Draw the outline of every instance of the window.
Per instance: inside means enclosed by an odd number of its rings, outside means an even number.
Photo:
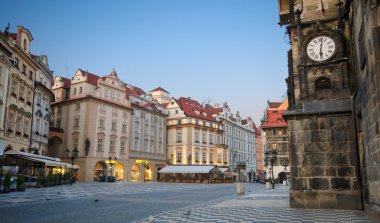
[[[103,151],[103,139],[98,139],[97,151]]]
[[[82,87],[79,87],[79,94],[82,94]]]
[[[58,106],[58,111],[57,112],[58,114],[62,114],[62,106]]]
[[[179,149],[177,152],[177,162],[182,162],[182,153]]]
[[[78,150],[78,138],[74,138],[73,141],[73,148],[77,148]]]
[[[177,110],[175,110],[175,114],[178,114],[180,112]]]
[[[114,140],[110,140],[110,152],[113,153],[115,152],[115,141]]]
[[[74,127],[79,127],[79,118],[75,118],[74,121]]]
[[[40,120],[38,117],[36,120],[35,130],[36,128],[36,134],[39,134],[40,124]]]
[[[118,114],[118,109],[116,107],[112,107],[112,115],[117,116]]]
[[[115,92],[113,91],[111,91],[111,98],[114,99],[115,99]]]
[[[109,92],[106,88],[105,93],[105,97],[107,97],[108,99],[109,95]]]
[[[195,152],[195,162],[199,162],[199,149],[196,149]]]
[[[73,95],[76,95],[76,88],[74,88],[73,91]]]
[[[215,134],[211,133],[209,135],[209,143],[212,144],[213,144],[213,141],[214,135]]]
[[[195,142],[198,143],[199,143],[199,129],[195,129]]]
[[[57,126],[55,127],[60,128],[61,128],[61,119],[59,119],[61,118],[57,119]]]
[[[122,126],[122,130],[123,132],[127,132],[127,124],[123,124]]]
[[[23,64],[22,67],[22,72],[20,72],[26,76],[26,69],[27,69],[25,64]]]
[[[121,142],[120,147],[120,153],[125,153],[125,142]]]
[[[111,130],[116,131],[116,122],[112,122],[112,125]]]
[[[29,73],[29,80],[33,80],[33,72],[31,70]]]
[[[206,138],[206,132],[204,129],[202,132],[202,141],[203,143],[207,143]]]
[[[17,81],[13,80],[11,90],[11,95],[12,93],[15,97],[17,93],[17,88],[18,84]]]
[[[15,58],[15,66],[18,70],[19,68],[19,63],[20,65],[19,60],[18,58],[17,58]]]
[[[206,163],[206,159],[207,161],[206,156],[206,150],[203,150],[202,153],[202,162],[205,163]]]
[[[24,39],[23,44],[24,50],[27,50],[28,46],[27,41],[28,40]]]
[[[218,153],[218,163],[222,163],[222,153]]]
[[[37,105],[41,106],[41,93],[38,92],[37,95]]]
[[[9,132],[13,132],[14,122],[15,117],[13,113],[9,113],[8,118],[8,125],[7,127]]]
[[[210,157],[210,163],[213,163],[214,154],[213,151],[210,151],[209,157],[210,155],[209,159]]]
[[[3,69],[0,65],[0,85],[3,85],[2,78],[2,69]]]
[[[29,135],[29,120],[25,120],[24,123],[23,129],[24,135]]]
[[[104,104],[100,104],[100,111],[102,112],[106,112],[106,105]]]
[[[178,129],[176,130],[177,142],[182,142],[182,130],[181,129]]]
[[[78,104],[75,104],[75,110],[78,111],[80,110],[80,103],[76,103]]]
[[[99,121],[99,128],[104,128],[104,121],[105,120],[101,119]]]
[[[20,115],[17,119],[16,124],[16,128],[15,131],[16,129],[16,134],[21,134],[21,125],[22,119]]]

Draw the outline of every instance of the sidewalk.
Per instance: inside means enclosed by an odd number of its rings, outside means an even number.
[[[263,222],[267,223],[274,222],[315,222],[326,223],[333,222],[346,223],[350,222],[359,223],[370,223],[365,212],[349,210],[301,209],[293,209],[289,208],[288,186],[276,185],[276,189],[272,190],[265,190],[264,186],[257,190],[257,185],[253,188],[252,184],[245,184],[245,195],[239,196],[228,197],[189,207],[173,211],[168,212],[142,220],[141,222],[218,222],[222,223],[233,222]]]

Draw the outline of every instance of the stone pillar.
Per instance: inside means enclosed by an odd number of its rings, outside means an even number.
[[[319,114],[303,116],[292,116],[287,119],[290,133],[290,155],[291,161],[290,172],[291,183],[290,194],[290,207],[294,208],[351,209],[362,209],[361,194],[360,190],[357,163],[357,156],[355,138],[354,122],[350,113],[342,113],[338,114]]]

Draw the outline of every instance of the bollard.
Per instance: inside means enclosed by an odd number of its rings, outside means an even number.
[[[240,195],[244,195],[244,183],[242,182],[238,182],[236,183],[237,189],[237,194]]]

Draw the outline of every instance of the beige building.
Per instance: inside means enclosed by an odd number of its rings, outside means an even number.
[[[0,135],[0,147],[3,152],[10,150],[14,150],[26,152],[29,151],[30,143],[30,135],[32,119],[32,107],[34,84],[36,72],[39,68],[31,56],[30,51],[30,43],[33,39],[29,30],[21,26],[17,26],[17,33],[9,33],[7,28],[6,32],[1,34],[2,54],[0,74],[1,85],[0,92],[3,101],[0,108],[1,116],[5,118],[1,120]]]
[[[131,128],[131,135],[129,157],[132,167],[129,180],[133,182],[150,181],[157,181],[158,171],[166,165],[165,149],[166,147],[166,108],[151,96],[153,91],[156,97],[159,97],[161,89],[167,93],[163,88],[158,88],[147,94],[141,89],[127,84],[127,91],[133,108]]]
[[[223,134],[223,128],[221,123],[216,120],[216,114],[214,114],[196,101],[189,98],[180,97],[182,98],[176,99],[172,98],[167,105],[168,114],[169,116],[167,120],[167,159],[170,164],[179,165],[215,165],[221,167],[228,167],[229,163],[229,151],[228,146],[224,145],[222,140]]]
[[[49,142],[49,155],[60,157],[66,159],[65,151],[67,147],[70,151],[76,148],[79,150],[79,157],[75,160],[75,164],[79,165],[78,181],[103,181],[109,176],[115,176],[118,181],[124,181],[130,178],[129,172],[132,170],[132,165],[128,160],[129,144],[130,146],[131,103],[126,94],[125,84],[118,77],[114,70],[107,76],[100,77],[80,69],[79,68],[71,80],[60,77],[56,77],[54,80],[53,90],[56,102],[52,103],[52,116],[51,127]],[[115,165],[106,163],[110,156],[113,160],[117,158]]]

